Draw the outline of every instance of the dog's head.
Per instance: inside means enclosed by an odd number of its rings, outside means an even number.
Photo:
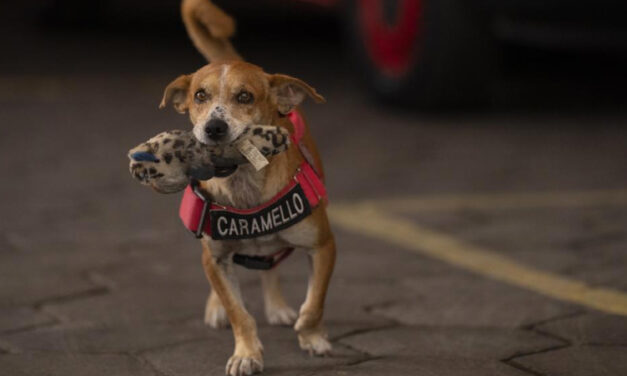
[[[248,126],[259,124],[271,124],[278,114],[286,114],[309,96],[319,103],[324,102],[324,98],[313,88],[299,79],[281,74],[268,74],[255,65],[239,61],[212,63],[192,74],[179,76],[166,87],[160,108],[165,107],[170,101],[179,113],[189,112],[190,119],[193,125],[193,133],[199,141],[209,145],[227,144],[237,139]]]

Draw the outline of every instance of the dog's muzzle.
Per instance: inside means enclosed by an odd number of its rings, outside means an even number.
[[[208,121],[205,127],[205,132],[208,138],[215,142],[220,141],[224,139],[228,132],[228,124],[224,120],[216,118],[212,118],[212,119]]]

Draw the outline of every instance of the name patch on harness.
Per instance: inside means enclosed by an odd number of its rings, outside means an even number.
[[[212,209],[210,212],[211,230],[211,237],[215,240],[244,239],[256,237],[276,232],[286,228],[300,221],[311,213],[310,203],[299,183],[297,184],[278,200],[267,207],[251,213],[240,213],[219,209]]]

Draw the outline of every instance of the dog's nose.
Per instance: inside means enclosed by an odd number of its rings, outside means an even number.
[[[228,125],[225,121],[220,119],[214,118],[209,121],[206,126],[205,131],[208,137],[212,140],[217,141],[223,138],[226,134],[228,129]]]

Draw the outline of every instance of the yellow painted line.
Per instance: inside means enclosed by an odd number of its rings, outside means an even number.
[[[375,206],[370,204],[360,204],[356,205],[329,205],[330,219],[336,224],[349,230],[394,244],[414,252],[431,257],[472,272],[519,287],[525,288],[550,297],[578,304],[609,313],[627,316],[627,294],[617,290],[602,288],[594,288],[582,282],[523,265],[511,259],[484,248],[463,242],[452,237],[432,230],[426,229],[408,220],[388,216]]]
[[[452,195],[439,195],[431,197],[413,197],[378,201],[385,207],[394,210],[408,212],[467,209],[485,210],[490,209],[516,209],[539,208],[571,208],[613,206],[627,206],[627,190],[622,189],[618,190],[607,190],[552,192],[515,193],[474,194]]]

